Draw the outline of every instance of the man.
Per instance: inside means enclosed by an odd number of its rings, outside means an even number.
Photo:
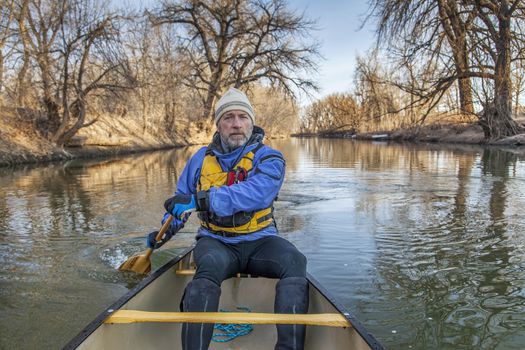
[[[280,279],[276,286],[275,313],[308,313],[308,283],[306,279],[306,258],[289,242],[279,236],[273,216],[273,204],[284,180],[285,162],[281,153],[263,144],[264,130],[254,125],[255,117],[253,109],[247,97],[242,91],[232,88],[218,101],[215,112],[215,122],[217,130],[210,145],[201,149],[193,155],[186,165],[179,179],[175,196],[164,202],[167,212],[164,221],[170,213],[175,219],[171,229],[177,229],[192,211],[197,211],[201,224],[198,232],[194,255],[197,268],[194,278],[186,288],[181,305],[183,311],[196,311],[217,312],[222,281],[235,275],[239,272]],[[213,325],[189,323],[182,326],[182,343],[184,349],[207,349],[213,333]],[[277,325],[278,338],[275,349],[302,349],[304,345],[305,325]],[[174,235],[171,230],[160,242],[155,243],[156,231],[149,235],[148,246],[157,248]]]

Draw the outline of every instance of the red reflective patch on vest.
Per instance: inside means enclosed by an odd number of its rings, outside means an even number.
[[[240,167],[228,172],[227,174],[227,178],[226,185],[229,186],[236,184],[243,181],[247,178],[247,173],[246,169]]]

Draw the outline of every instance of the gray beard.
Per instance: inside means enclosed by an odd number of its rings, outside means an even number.
[[[227,142],[224,141],[221,136],[221,144],[222,148],[224,151],[224,153],[230,153],[236,149],[243,146],[247,141],[243,144],[239,145],[231,145]]]

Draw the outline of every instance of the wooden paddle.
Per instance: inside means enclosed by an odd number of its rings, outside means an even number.
[[[134,272],[140,274],[148,274],[151,270],[151,264],[150,257],[153,251],[153,248],[148,248],[145,254],[137,254],[129,258],[123,263],[120,265],[119,270],[122,271],[129,271]],[[164,234],[168,229],[173,219],[173,215],[169,215],[167,219],[161,228],[155,239],[157,242],[161,240]]]

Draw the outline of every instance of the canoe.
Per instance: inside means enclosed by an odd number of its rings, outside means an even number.
[[[339,303],[309,273],[310,292],[309,313],[305,315],[293,315],[273,314],[273,310],[276,280],[261,277],[242,275],[224,281],[221,286],[220,313],[180,313],[179,306],[184,289],[194,274],[192,246],[143,280],[134,288],[103,312],[64,347],[64,349],[165,349],[181,349],[181,322],[236,324],[249,325],[252,329],[248,334],[239,336],[228,342],[212,342],[209,349],[272,349],[276,341],[276,323],[297,324],[308,324],[305,349],[384,349],[381,345],[362,325],[356,318]]]

